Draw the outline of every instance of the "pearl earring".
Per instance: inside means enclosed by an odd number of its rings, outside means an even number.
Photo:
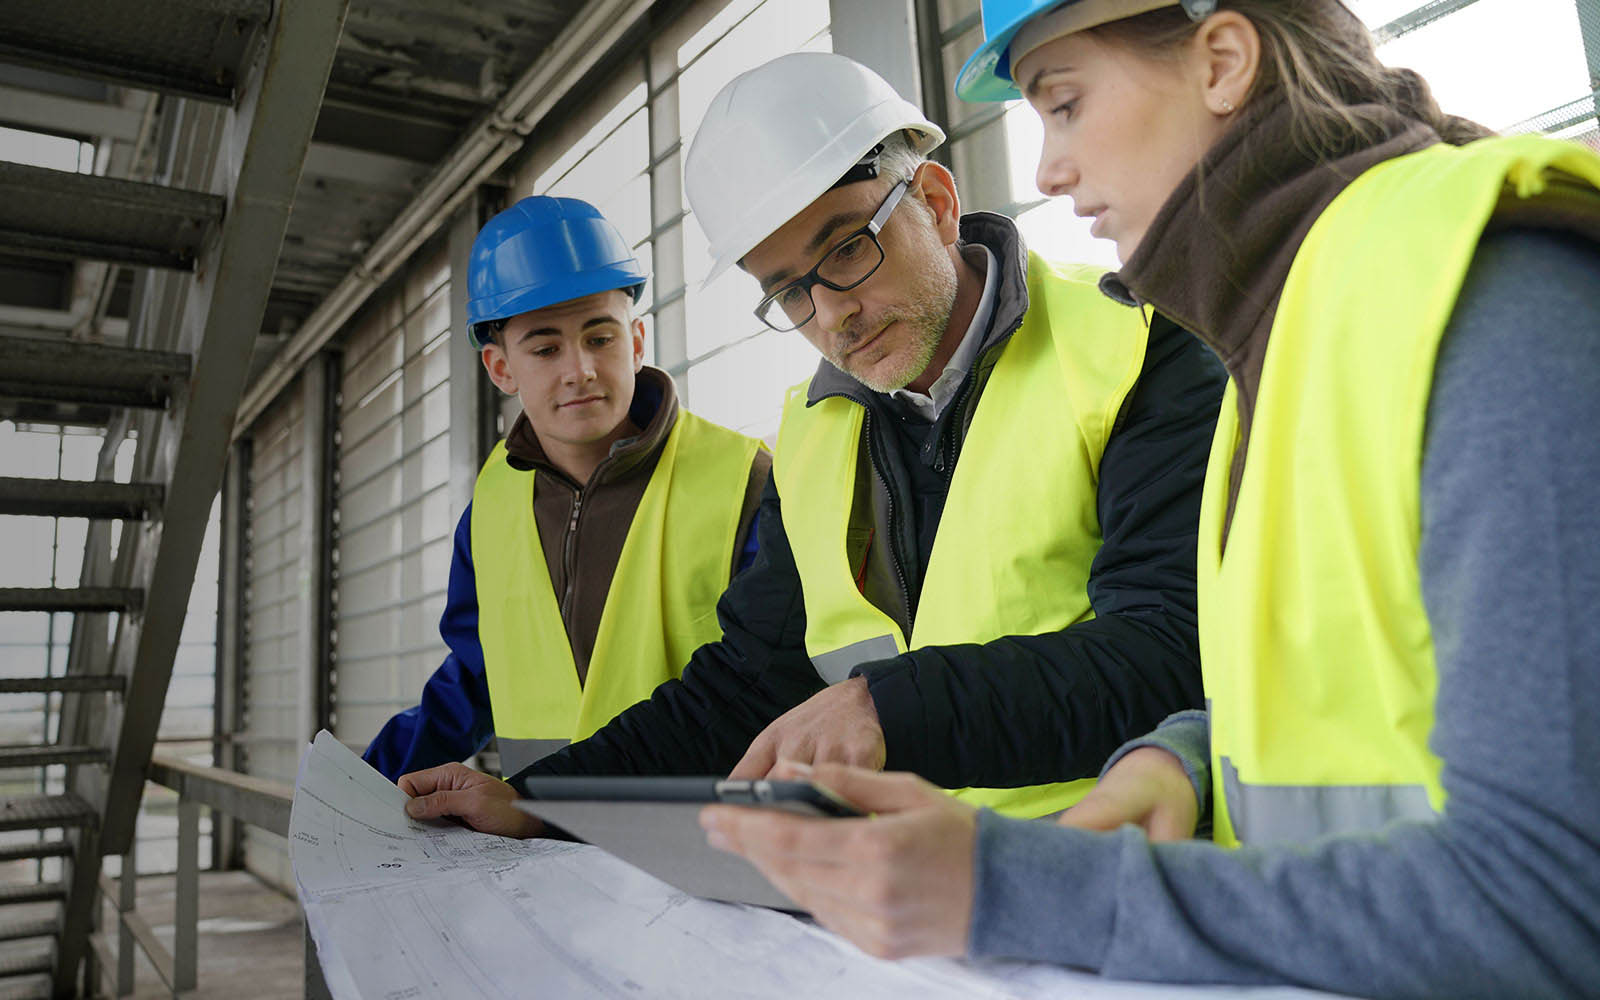
[[[1231,101],[1224,98],[1221,101],[1221,105],[1222,109],[1225,114],[1230,114],[1234,112],[1235,108]]]

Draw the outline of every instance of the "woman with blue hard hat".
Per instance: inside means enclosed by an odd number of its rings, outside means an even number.
[[[1114,299],[1176,319],[1218,353],[1231,375],[1206,482],[1196,566],[1207,712],[1182,713],[1114,754],[1095,791],[1054,823],[1024,823],[966,809],[911,778],[818,767],[809,774],[878,817],[826,824],[717,812],[705,816],[715,841],[745,854],[820,920],[877,954],[957,953],[1054,961],[1125,978],[1241,984],[1289,983],[1381,997],[1600,996],[1600,640],[1600,503],[1600,296],[1600,156],[1578,145],[1532,136],[1501,138],[1441,112],[1419,76],[1380,64],[1364,26],[1339,0],[1054,0],[985,2],[986,41],[960,73],[957,92],[975,101],[1025,96],[1045,124],[1038,187],[1069,198],[1123,261],[1100,285]]]
[[[494,780],[455,763],[480,751],[494,735],[503,773],[512,773],[573,740],[585,737],[679,671],[695,647],[719,634],[713,608],[731,574],[754,558],[752,524],[771,461],[761,444],[680,409],[671,377],[643,363],[644,327],[633,313],[647,276],[616,229],[591,205],[572,198],[524,198],[486,223],[473,244],[468,264],[468,335],[496,387],[520,400],[521,412],[484,465],[458,528],[441,631],[451,652],[425,686],[420,704],[393,717],[367,749],[367,760],[413,795]]]

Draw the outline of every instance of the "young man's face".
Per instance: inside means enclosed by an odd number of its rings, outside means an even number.
[[[923,373],[939,347],[950,319],[957,288],[956,272],[948,247],[956,237],[955,214],[941,199],[954,199],[954,190],[942,191],[943,178],[924,165],[878,235],[884,260],[864,282],[843,292],[816,283],[810,291],[816,314],[798,331],[834,365],[878,393],[903,388]],[[836,246],[867,223],[893,188],[893,181],[885,178],[831,189],[750,251],[739,265],[757,279],[766,295],[805,274]],[[926,204],[912,196],[921,191]]]
[[[633,396],[636,374],[643,363],[644,333],[643,322],[631,316],[631,297],[619,288],[520,314],[508,320],[496,342],[482,348],[482,359],[494,383],[504,392],[516,394],[543,446],[579,447],[607,440],[626,419]]]

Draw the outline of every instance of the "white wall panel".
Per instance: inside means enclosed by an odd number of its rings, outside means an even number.
[[[242,723],[242,770],[250,775],[293,783],[304,736],[301,732],[300,675],[306,668],[300,633],[303,620],[301,603],[309,597],[309,567],[305,565],[301,529],[301,492],[304,487],[303,440],[304,401],[302,393],[292,388],[256,424],[250,472],[246,613],[247,629],[241,699]],[[289,889],[293,883],[282,838],[247,825],[244,837],[244,865],[266,880]]]
[[[454,523],[450,512],[449,398],[450,277],[445,249],[430,249],[386,300],[366,315],[347,342],[341,383],[337,551],[335,732],[351,746],[364,747],[392,714],[418,702],[423,683],[446,654],[437,629],[446,594]]]

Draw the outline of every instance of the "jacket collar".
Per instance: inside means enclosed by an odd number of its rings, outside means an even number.
[[[629,415],[634,424],[643,428],[640,434],[614,442],[608,457],[597,467],[589,483],[572,485],[584,487],[614,483],[632,475],[659,451],[676,422],[679,408],[674,381],[662,370],[646,365],[638,372]],[[525,413],[519,413],[506,439],[507,463],[520,471],[536,471],[572,483],[571,479],[548,459]]]
[[[1027,277],[1027,248],[1013,219],[995,213],[977,212],[961,216],[958,250],[970,244],[981,244],[994,255],[999,274],[993,313],[977,354],[980,356],[1005,340],[1020,326],[1028,307]],[[871,398],[888,399],[887,394],[876,393],[826,360],[822,360],[812,378],[807,393],[807,406],[832,396],[844,396],[866,406]]]
[[[1352,141],[1326,158],[1314,157],[1286,140],[1291,126],[1288,106],[1280,100],[1244,114],[1183,180],[1162,207],[1134,254],[1121,270],[1101,277],[1102,292],[1127,305],[1147,304],[1196,335],[1217,353],[1249,399],[1253,398],[1268,335],[1284,281],[1305,236],[1324,208],[1353,180],[1372,166],[1441,141],[1433,128],[1388,108],[1358,108],[1379,126],[1374,137]]]

